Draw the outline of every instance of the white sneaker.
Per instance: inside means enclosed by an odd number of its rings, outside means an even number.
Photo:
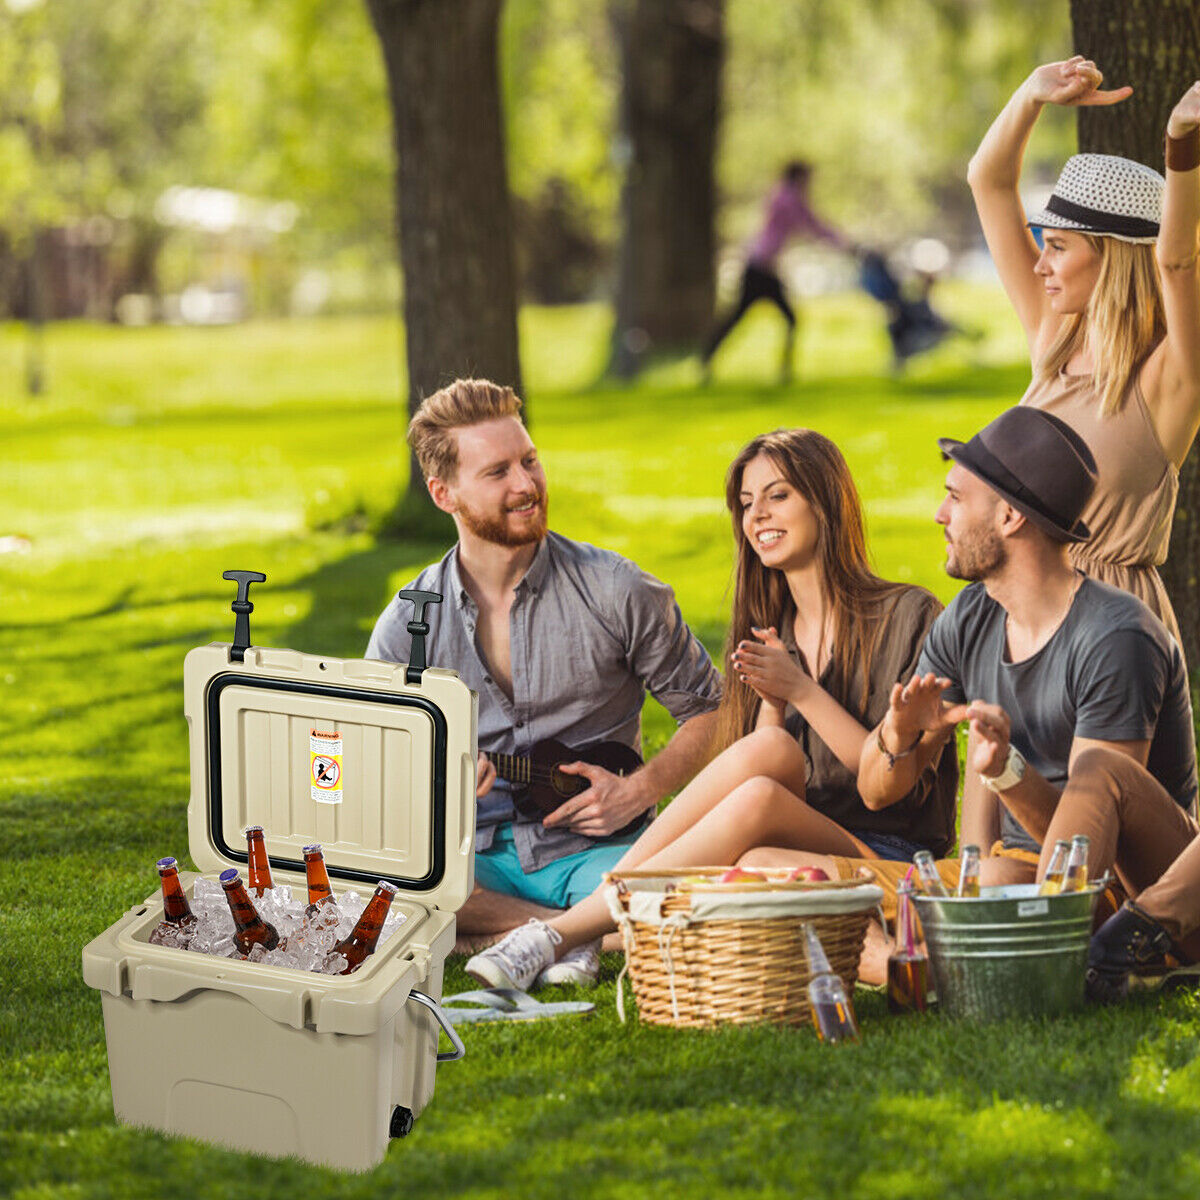
[[[488,987],[514,989],[526,992],[543,970],[555,963],[554,947],[562,941],[561,936],[540,919],[531,918],[527,923],[513,930],[497,943],[470,958],[465,965],[465,972]]]
[[[598,939],[571,950],[556,962],[542,970],[535,981],[536,986],[573,984],[583,987],[596,987],[598,977],[600,940]]]

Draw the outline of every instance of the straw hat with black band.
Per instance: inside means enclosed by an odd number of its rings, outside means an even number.
[[[1165,180],[1158,172],[1144,165],[1122,157],[1098,154],[1078,154],[1067,160],[1052,193],[1044,207],[1028,214],[1027,224],[1031,227],[1057,229],[1109,237],[1135,244],[1154,243],[1158,237],[1161,220]]]
[[[1079,518],[1096,485],[1097,467],[1087,444],[1066,422],[1039,409],[1021,406],[1008,409],[966,442],[950,438],[937,439],[943,455],[981,479],[1035,525],[1059,542],[1084,542],[1090,537],[1090,528]]]

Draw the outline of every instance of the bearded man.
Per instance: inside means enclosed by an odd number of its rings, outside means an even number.
[[[476,889],[458,915],[459,934],[475,938],[504,932],[531,918],[543,919],[591,893],[628,848],[659,801],[691,777],[708,757],[721,690],[720,678],[705,650],[683,619],[671,589],[619,555],[548,531],[546,476],[520,415],[521,401],[511,389],[487,381],[459,380],[425,399],[409,425],[408,436],[434,503],[454,518],[459,540],[440,561],[425,570],[405,588],[440,593],[445,603],[429,612],[428,660],[432,666],[453,668],[479,696],[479,770],[475,872]],[[610,740],[640,749],[642,707],[647,689],[671,714],[679,726],[664,750],[639,769],[621,776],[584,761],[563,764],[560,771],[585,778],[589,786],[542,820],[519,810],[520,787],[498,778],[488,755],[528,756],[535,745],[551,738],[575,749]],[[411,605],[397,596],[377,619],[366,657],[395,662],[409,661]],[[547,968],[538,983],[595,982],[598,945],[591,943]],[[634,832],[613,837],[634,823]]]
[[[1113,868],[1127,893],[1135,896],[1158,877],[1196,832],[1197,765],[1188,679],[1179,645],[1140,599],[1078,572],[1068,558],[1068,544],[1089,538],[1080,514],[1094,487],[1097,469],[1087,446],[1067,423],[1029,406],[1009,409],[968,442],[941,438],[942,453],[952,462],[937,520],[945,529],[947,574],[969,582],[930,629],[912,681],[895,687],[889,713],[863,749],[859,789],[869,807],[901,793],[959,721],[970,722],[961,842],[984,846],[983,883],[1032,882],[1043,878],[1056,840],[1082,834],[1090,837],[1089,874],[1093,879]]]

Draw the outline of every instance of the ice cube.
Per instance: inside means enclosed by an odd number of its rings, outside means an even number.
[[[322,973],[333,975],[340,975],[346,968],[348,961],[342,954],[330,954],[323,961],[320,967]]]
[[[223,889],[217,881],[202,877],[198,877],[193,886],[193,904],[210,900],[219,900],[223,905],[225,902]]]
[[[305,918],[311,927],[317,929],[336,929],[340,925],[342,918],[339,906],[332,897],[326,897],[315,904],[309,905],[305,911]]]

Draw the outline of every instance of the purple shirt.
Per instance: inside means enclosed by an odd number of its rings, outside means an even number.
[[[764,225],[747,247],[747,257],[750,262],[766,267],[772,267],[776,257],[790,236],[796,234],[804,234],[839,247],[843,245],[843,240],[836,230],[822,222],[812,211],[802,190],[796,186],[781,181],[768,199]]]

